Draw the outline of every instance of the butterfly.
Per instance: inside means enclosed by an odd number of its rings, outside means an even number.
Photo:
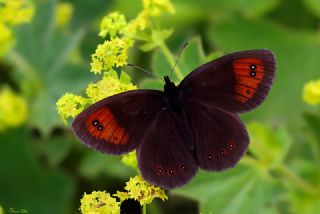
[[[197,68],[190,73],[176,86],[168,76],[164,77],[164,91],[141,89],[124,92],[104,99],[92,105],[79,114],[74,120],[72,125],[73,131],[78,138],[88,146],[103,153],[120,155],[127,153],[135,149],[140,172],[146,181],[166,189],[172,189],[183,185],[190,181],[199,168],[208,171],[221,171],[233,167],[241,158],[247,150],[249,142],[249,137],[246,129],[238,114],[252,110],[261,104],[268,94],[273,82],[275,70],[275,58],[272,52],[268,50],[250,50],[230,54],[209,62]]]

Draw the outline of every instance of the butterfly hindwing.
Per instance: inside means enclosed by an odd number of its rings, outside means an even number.
[[[186,134],[184,129],[181,125],[181,117],[177,115],[174,111],[167,109],[161,111],[154,122],[149,129],[143,142],[137,149],[137,156],[140,172],[145,179],[153,184],[160,186],[166,189],[172,189],[187,183],[195,174],[198,167],[193,154],[189,148],[185,138]]]
[[[253,50],[251,51],[243,51],[227,55],[203,65],[193,71],[180,83],[179,87],[183,93],[184,99],[189,100],[196,100],[199,102],[209,105],[213,105],[222,109],[233,112],[243,112],[251,110],[261,104],[268,94],[274,78],[275,64],[275,59],[273,53],[267,50]]]
[[[210,106],[203,105],[195,102],[189,102],[186,108],[186,112],[191,126],[194,139],[195,149],[195,156],[200,168],[211,171],[220,171],[232,167],[237,163],[247,150],[249,142],[249,138],[244,125],[236,114],[232,113]]]
[[[115,95],[104,99],[94,104],[79,114],[74,120],[72,125],[74,133],[80,138],[80,140],[90,147],[102,152],[110,154],[122,154],[131,151],[137,147],[141,142],[147,129],[154,119],[154,115],[158,113],[161,108],[160,101],[161,103],[162,92],[154,90],[134,90]]]

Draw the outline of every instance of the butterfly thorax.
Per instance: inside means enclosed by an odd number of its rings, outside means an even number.
[[[172,82],[171,81],[168,76],[165,76],[164,78],[165,82],[164,89],[164,95],[163,99],[165,107],[166,108],[172,108],[176,110],[180,110],[181,108],[180,91],[179,91],[177,86]]]

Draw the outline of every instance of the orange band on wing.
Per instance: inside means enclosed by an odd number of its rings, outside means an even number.
[[[237,82],[234,89],[236,94],[235,98],[242,103],[246,102],[253,97],[256,92],[257,89],[264,77],[265,73],[264,74],[265,68],[262,61],[262,60],[255,58],[242,58],[244,59],[239,59],[234,61],[233,66],[233,70]]]
[[[106,107],[104,107],[92,113],[88,118],[86,122],[86,127],[91,136],[96,138],[99,139],[104,140],[109,143],[112,144],[118,145],[119,144],[126,144],[128,141],[128,137],[126,133],[124,128],[121,127],[118,123],[116,119],[113,115],[110,109]]]

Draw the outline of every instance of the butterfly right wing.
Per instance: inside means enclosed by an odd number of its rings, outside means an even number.
[[[189,102],[185,109],[192,131],[195,147],[194,151],[195,157],[200,167],[205,170],[212,171],[221,171],[233,167],[241,158],[247,150],[249,142],[249,137],[244,125],[236,114],[229,112],[210,106],[195,102]]]
[[[161,108],[162,92],[154,90],[134,90],[112,96],[104,99],[92,105],[79,114],[74,120],[72,126],[74,132],[80,140],[90,147],[101,152],[111,154],[121,154],[130,152],[138,146],[142,141],[150,125]]]

